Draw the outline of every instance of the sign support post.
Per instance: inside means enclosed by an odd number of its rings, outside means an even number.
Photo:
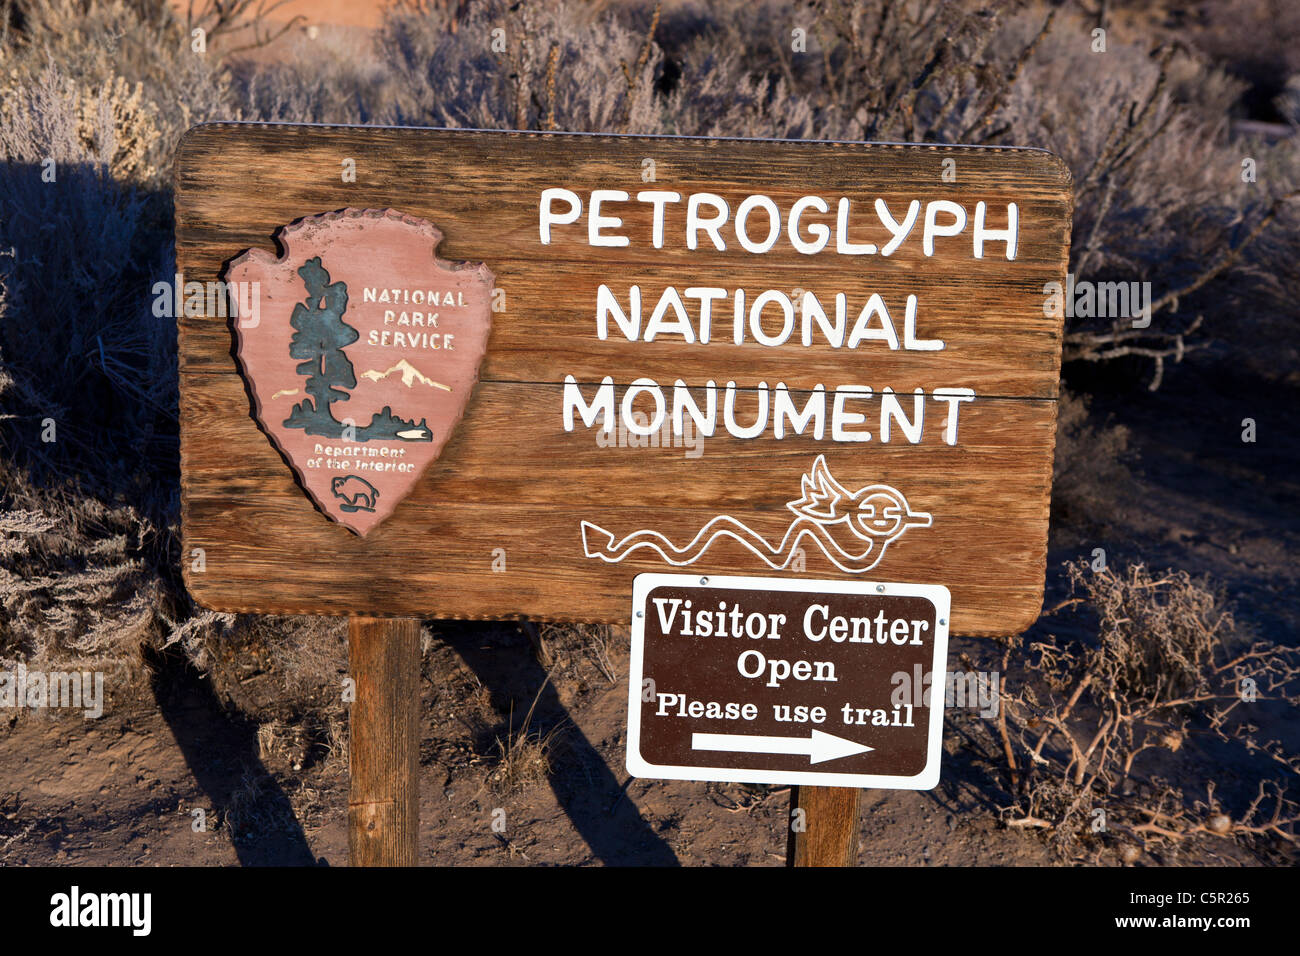
[[[354,616],[349,618],[349,672],[355,683],[355,697],[350,710],[350,789],[348,815],[349,861],[352,866],[416,866],[418,859],[418,794],[420,627],[417,619],[382,619]]]
[[[791,824],[787,846],[787,867],[853,867],[857,862],[860,789],[855,787],[791,786]],[[795,827],[797,811],[802,811],[799,827]]]

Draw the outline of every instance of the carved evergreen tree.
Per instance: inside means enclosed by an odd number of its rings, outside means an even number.
[[[318,256],[307,261],[297,271],[302,278],[308,294],[304,301],[295,305],[290,321],[295,331],[290,343],[290,357],[301,360],[295,371],[308,377],[304,389],[310,397],[297,404],[284,423],[286,427],[306,429],[306,433],[338,438],[343,434],[343,425],[334,416],[330,407],[335,401],[347,401],[351,395],[342,389],[355,387],[357,383],[353,366],[342,349],[357,340],[360,333],[343,321],[348,299],[346,284],[341,281],[332,283]]]

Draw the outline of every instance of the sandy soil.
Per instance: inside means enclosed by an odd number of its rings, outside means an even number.
[[[545,674],[524,631],[507,626],[490,635],[478,627],[452,629],[428,655],[424,702],[428,715],[422,748],[421,790],[422,862],[463,865],[782,865],[789,793],[786,788],[629,779],[622,766],[626,678],[610,684],[593,666],[545,687],[533,719],[542,731],[561,726],[552,753],[553,772],[503,792],[495,787],[495,736],[503,730],[479,722],[497,696],[517,713],[528,706]],[[75,716],[24,716],[3,732],[0,750],[7,771],[0,801],[0,860],[7,864],[121,865],[346,864],[346,775],[342,761],[328,760],[293,771],[294,758],[258,745],[256,729],[222,713],[200,681],[166,690],[161,705],[90,721]],[[955,781],[932,793],[872,791],[864,795],[861,833],[863,865],[1033,864],[1050,862],[1049,854],[1033,835],[1007,831],[981,809],[982,797]],[[195,832],[193,810],[204,809],[211,824],[234,804],[241,822]],[[617,636],[609,659],[618,674],[627,674],[626,642]]]

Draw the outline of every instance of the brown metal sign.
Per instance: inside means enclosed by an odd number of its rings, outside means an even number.
[[[944,674],[951,600],[947,588],[929,585],[644,573],[635,579],[627,754],[628,772],[641,777],[871,788],[930,789],[938,783],[945,693],[929,691],[933,676]]]
[[[630,584],[639,573],[667,572],[940,582],[953,592],[954,633],[995,635],[1019,632],[1041,611],[1062,327],[1045,291],[1065,279],[1070,215],[1069,172],[1043,150],[219,123],[190,130],[176,155],[176,189],[182,493],[186,583],[200,604],[222,611],[627,621]]]

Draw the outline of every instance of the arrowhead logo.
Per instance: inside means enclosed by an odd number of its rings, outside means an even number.
[[[298,220],[277,233],[281,257],[250,249],[230,262],[223,279],[258,290],[258,310],[232,318],[238,362],[252,398],[253,414],[322,513],[363,536],[392,513],[432,461],[437,459],[468,403],[489,338],[493,275],[484,264],[446,262],[435,256],[442,234],[432,223],[391,210],[348,209]]]

